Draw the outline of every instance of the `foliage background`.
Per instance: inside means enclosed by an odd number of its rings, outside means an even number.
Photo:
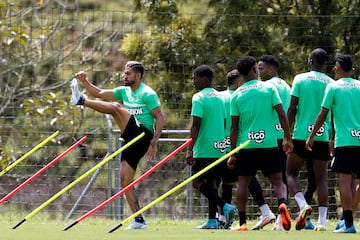
[[[51,168],[49,175],[56,174],[67,180],[75,178],[88,166],[102,158],[108,149],[108,126],[104,117],[93,111],[69,105],[69,82],[78,70],[87,70],[93,82],[103,88],[113,88],[118,86],[124,63],[129,59],[141,61],[146,65],[146,82],[158,92],[167,120],[166,129],[189,129],[191,98],[194,92],[190,78],[192,69],[204,63],[213,67],[216,77],[214,85],[219,90],[226,89],[225,74],[234,68],[237,58],[246,55],[260,56],[264,54],[275,54],[281,62],[280,74],[290,85],[295,74],[308,70],[307,57],[313,48],[320,47],[326,49],[330,57],[327,72],[332,76],[333,57],[338,53],[346,53],[354,55],[355,69],[359,64],[359,38],[360,2],[356,0],[343,1],[337,0],[263,0],[259,1],[211,0],[192,1],[188,0],[135,0],[131,1],[63,0],[45,0],[41,6],[37,0],[0,0],[0,137],[0,164],[4,168],[42,138],[59,129],[62,133],[43,154],[36,154],[28,159],[24,169],[13,173],[12,180],[28,174],[39,166],[43,165],[53,156],[60,153],[77,138],[85,134],[90,136],[88,143],[82,147],[75,161],[74,156],[64,159],[64,168]],[[165,146],[160,150],[161,156],[175,147]],[[182,172],[185,166],[179,163],[176,170]],[[360,72],[356,69],[353,75],[357,78]]]

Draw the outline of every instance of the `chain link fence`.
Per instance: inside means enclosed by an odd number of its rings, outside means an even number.
[[[113,124],[112,119],[88,109],[77,108],[69,106],[69,81],[75,72],[81,69],[88,70],[94,83],[100,86],[110,88],[118,86],[117,80],[124,63],[128,60],[119,50],[122,38],[128,34],[144,31],[144,13],[108,10],[104,11],[70,8],[72,9],[38,8],[15,6],[7,8],[1,27],[16,28],[31,35],[23,36],[29,38],[27,55],[21,63],[14,60],[17,65],[10,71],[4,67],[11,62],[2,62],[0,81],[2,91],[0,96],[1,102],[0,124],[1,168],[5,168],[56,130],[60,131],[59,136],[34,153],[6,174],[0,177],[0,198],[5,196],[71,145],[77,139],[87,135],[88,140],[61,160],[3,204],[0,208],[0,212],[10,219],[16,219],[33,210],[105,158],[110,153],[114,152],[121,144],[121,135]],[[98,205],[119,191],[119,156],[101,169],[93,180],[89,176],[44,209],[46,216],[66,218],[80,216]],[[190,93],[184,91],[173,103],[162,97],[162,104],[169,120],[177,122],[175,131],[165,127],[159,146],[157,159],[153,161],[142,160],[138,168],[137,177],[149,169],[183,142],[187,138],[190,120],[189,114],[191,102],[189,97]],[[184,150],[136,186],[141,207],[146,205],[189,177],[190,172],[185,160]],[[207,203],[189,184],[146,212],[145,216],[172,218],[176,219],[205,217],[207,213]],[[95,214],[100,217],[121,218],[130,214],[126,201],[121,197]],[[329,218],[336,218],[339,204],[336,190],[337,180],[333,174],[329,172]],[[259,175],[267,202],[276,213],[277,200],[268,180]],[[189,73],[184,67],[182,75],[176,72],[173,84],[179,86],[189,84]],[[259,210],[249,195],[248,210],[249,218],[253,219],[259,216]],[[8,78],[21,75],[25,79],[17,83],[5,82]],[[6,57],[14,53],[8,45],[0,51]],[[200,15],[192,14],[194,20],[198,19],[197,28],[204,28]],[[292,212],[295,216],[297,208],[291,195],[290,204]],[[148,68],[146,73],[155,76],[160,69]],[[172,91],[163,87],[158,93],[160,97]],[[302,171],[300,177],[305,188],[306,182],[306,172]],[[262,16],[251,16],[259,21]],[[225,89],[224,83],[219,83],[220,88]],[[40,31],[46,31],[47,35],[42,35]],[[156,78],[150,81],[149,85],[155,82]],[[184,102],[186,95],[188,102]]]

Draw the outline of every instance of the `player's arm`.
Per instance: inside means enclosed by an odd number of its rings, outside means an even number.
[[[201,118],[196,116],[192,116],[192,125],[190,131],[190,138],[192,138],[192,142],[188,145],[186,156],[186,160],[189,165],[193,165],[194,163],[193,152],[193,148],[197,140],[201,123]]]
[[[230,144],[231,150],[235,149],[236,147],[237,140],[239,131],[239,116],[232,116],[232,121],[230,131]],[[227,160],[227,164],[228,168],[233,169],[235,166],[236,157],[233,155]]]
[[[290,129],[291,130],[293,129],[295,121],[295,117],[297,112],[298,102],[298,97],[294,96],[291,96],[290,104],[287,112],[287,116]]]
[[[283,108],[282,104],[279,104],[274,107],[278,115],[279,120],[282,128],[284,132],[284,136],[283,143],[284,152],[288,153],[292,152],[293,148],[293,145],[291,139],[291,134],[289,122],[286,114]]]
[[[92,84],[89,80],[86,72],[85,71],[81,71],[77,73],[76,72],[75,76],[83,85],[87,91],[91,96],[105,100],[115,100],[114,93],[113,95],[113,90],[109,89],[101,89],[98,87]]]
[[[155,156],[157,151],[157,144],[159,140],[161,133],[162,130],[165,124],[165,118],[161,110],[160,106],[151,110],[151,113],[155,119],[155,128],[154,135],[151,141],[145,157],[150,160],[154,159]]]
[[[230,145],[232,151],[234,148],[235,150],[237,141],[239,129],[238,125],[239,123],[239,116],[232,116],[232,121],[230,131]]]
[[[329,141],[329,148],[331,156],[335,155],[334,154],[334,149],[335,129],[333,118],[333,114],[331,114],[331,135]]]

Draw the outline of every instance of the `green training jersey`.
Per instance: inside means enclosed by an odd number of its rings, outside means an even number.
[[[251,140],[249,145],[245,148],[272,148],[278,146],[277,141],[274,118],[274,107],[277,105],[282,103],[279,94],[273,85],[257,80],[252,80],[245,83],[241,86],[233,93],[231,101],[231,116],[239,116],[239,132],[236,146],[248,140]]]
[[[230,133],[231,125],[232,121],[230,113],[230,105],[231,97],[233,93],[236,90],[226,90],[221,92],[224,96],[225,106],[226,114],[225,133],[225,142],[224,142],[226,145],[226,152],[228,152],[231,150],[230,147]]]
[[[226,147],[224,143],[225,135],[225,126],[226,113],[223,95],[219,92],[212,88],[206,88],[195,94],[192,98],[192,106],[191,115],[201,118],[201,123],[199,131],[198,136],[194,145],[193,152],[194,158],[218,158],[224,155],[225,149]]]
[[[323,107],[329,109],[333,114],[334,125],[335,131],[335,147],[354,146],[360,146],[360,113],[359,109],[360,97],[360,81],[350,78],[342,78],[327,86],[322,104]]]
[[[285,112],[287,112],[290,102],[290,86],[282,79],[276,76],[268,80],[265,82],[273,84],[276,89],[277,90],[281,100]],[[279,120],[278,116],[275,111],[275,114],[274,112],[276,134],[278,139],[283,139],[284,135],[284,133]]]
[[[115,99],[119,101],[122,101],[123,105],[141,124],[152,132],[154,132],[155,125],[155,119],[151,113],[151,110],[155,109],[155,108],[160,106],[160,102],[158,97],[154,90],[144,83],[142,82],[136,90],[132,91],[130,87],[126,86],[122,86],[114,89],[113,92]]]
[[[297,112],[295,118],[294,128],[293,133],[293,139],[302,140],[306,140],[311,132],[313,128],[316,118],[320,111],[321,107],[322,100],[324,95],[326,86],[330,83],[334,82],[334,80],[325,74],[320,72],[314,71],[303,73],[295,76],[291,89],[291,96],[294,96],[298,98],[298,103]],[[323,125],[319,130],[316,135],[314,139],[316,141],[329,141],[331,126],[330,117],[330,113]]]

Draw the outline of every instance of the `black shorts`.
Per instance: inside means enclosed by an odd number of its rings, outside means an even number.
[[[227,160],[224,160],[221,164],[220,162],[221,170],[220,168],[221,174],[221,179],[223,183],[232,183],[237,182],[238,178],[235,169],[229,169],[227,166]]]
[[[328,142],[318,141],[314,141],[312,149],[312,151],[307,150],[305,144],[305,140],[298,140],[294,139],[292,140],[293,144],[294,148],[293,147],[293,152],[302,158],[306,161],[308,159],[313,159],[327,161],[331,159],[330,156],[329,144]]]
[[[332,171],[336,172],[337,173],[354,174],[358,174],[360,170],[360,158],[359,160],[360,152],[360,147],[352,146],[350,147],[339,147],[335,148],[334,155],[335,159],[332,165]]]
[[[130,118],[128,123],[123,133],[122,132],[122,137],[124,140],[123,146],[124,145],[136,137],[143,132],[146,134],[136,142],[130,146],[122,152],[121,161],[126,161],[135,171],[138,164],[141,159],[147,151],[151,141],[153,137],[153,133],[148,129],[142,125],[138,123],[133,114]]]
[[[282,166],[281,161],[279,157],[279,150],[276,146],[276,148],[265,148],[247,149],[243,149],[236,154],[236,172],[238,176],[254,176],[258,170],[262,171],[263,175],[268,177],[275,173],[282,173]]]
[[[196,163],[192,166],[191,171],[192,175],[193,175],[199,172],[206,167],[217,160],[219,160],[215,158],[194,158],[195,162]],[[198,179],[202,179],[211,178],[215,179],[218,181],[220,180],[221,172],[221,163],[210,169],[203,174],[198,177]],[[224,162],[226,161],[225,159]]]

